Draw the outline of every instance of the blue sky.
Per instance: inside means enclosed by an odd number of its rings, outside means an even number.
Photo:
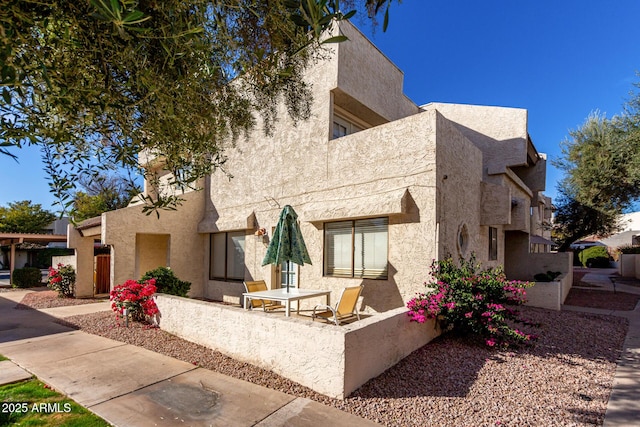
[[[405,0],[400,4],[392,4],[390,24],[386,34],[380,27],[374,33],[356,17],[354,21],[372,40],[405,74],[404,92],[416,103],[441,102],[504,106],[522,108],[529,110],[529,132],[536,147],[552,159],[560,155],[559,143],[567,137],[569,130],[579,127],[592,111],[598,110],[610,116],[620,113],[634,82],[640,81],[636,74],[640,69],[640,0],[617,0],[609,2],[590,0],[473,0]],[[9,202],[27,199],[53,210],[53,198],[50,194],[38,152],[32,148],[12,151],[19,156],[19,163],[0,155],[0,205],[5,206]],[[556,183],[563,175],[548,163],[546,194],[553,197],[556,193]]]

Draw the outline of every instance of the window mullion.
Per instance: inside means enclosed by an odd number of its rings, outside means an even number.
[[[355,221],[352,221],[351,224],[352,243],[351,244],[351,277],[354,278],[355,276]]]
[[[225,242],[224,263],[224,280],[227,281],[228,279],[228,246],[229,240],[228,233],[224,233],[225,238]]]

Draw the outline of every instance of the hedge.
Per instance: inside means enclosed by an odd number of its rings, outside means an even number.
[[[31,267],[26,267],[13,270],[12,283],[13,287],[22,288],[26,288],[37,287],[42,286],[42,274],[40,269]]]
[[[581,251],[578,256],[580,261],[583,266],[589,267],[604,268],[609,267],[610,263],[610,257],[606,247],[602,246],[592,246]]]
[[[178,279],[170,268],[166,267],[158,267],[156,269],[146,272],[139,281],[141,283],[152,278],[156,280],[155,285],[158,293],[163,293],[186,297],[192,284],[189,282]]]

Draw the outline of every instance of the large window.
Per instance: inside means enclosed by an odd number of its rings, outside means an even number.
[[[329,276],[380,279],[386,279],[388,272],[388,218],[376,218],[359,220],[326,223],[324,229],[324,275]]]
[[[488,255],[489,260],[498,260],[498,232],[497,228],[489,227],[489,251]]]
[[[227,232],[210,234],[210,267],[209,278],[212,280],[244,280],[245,266],[245,231],[239,231],[237,232]]]

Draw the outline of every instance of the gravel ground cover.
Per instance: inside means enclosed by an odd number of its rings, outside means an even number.
[[[38,309],[87,304],[104,301],[103,299],[87,298],[71,298],[59,297],[57,291],[51,290],[47,288],[32,288],[35,292],[28,293],[16,308],[21,309]]]
[[[134,323],[127,328],[119,324],[114,313],[106,312],[66,318],[63,322],[84,331],[139,346],[231,376],[301,397],[309,398],[388,426],[595,426],[602,425],[618,358],[628,326],[627,320],[619,317],[552,311],[523,306],[524,317],[541,324],[540,338],[534,347],[507,350],[493,350],[455,336],[443,336],[416,351],[380,376],[369,381],[345,400],[331,399],[269,371],[235,360],[208,348],[183,340],[156,328]]]

